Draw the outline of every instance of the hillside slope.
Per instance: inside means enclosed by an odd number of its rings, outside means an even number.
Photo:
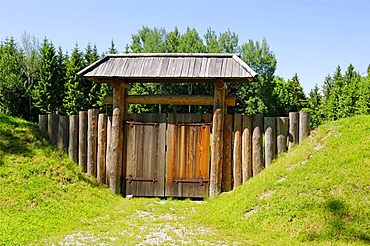
[[[81,172],[77,165],[68,159],[67,155],[50,147],[47,142],[40,137],[37,125],[20,119],[6,116],[0,114],[0,245],[27,245],[31,242],[38,241],[46,237],[70,232],[81,227],[94,217],[104,215],[105,211],[111,209],[119,201],[120,197],[115,196],[92,178]]]
[[[298,147],[280,157],[266,170],[233,192],[221,196],[203,205],[196,217],[205,223],[227,231],[232,235],[253,245],[287,245],[308,244],[361,245],[370,243],[370,116],[360,116],[329,123],[322,126]]]

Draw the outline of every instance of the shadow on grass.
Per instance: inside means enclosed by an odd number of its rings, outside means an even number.
[[[324,202],[323,207],[328,213],[326,220],[326,230],[319,232],[308,232],[306,237],[309,241],[320,240],[328,240],[353,241],[368,244],[370,243],[370,237],[365,231],[361,231],[361,227],[352,226],[351,224],[356,222],[356,220],[362,220],[358,217],[362,214],[357,214],[351,213],[349,205],[345,201],[338,199],[330,198]]]
[[[4,165],[4,155],[8,153],[9,154],[16,154],[26,156],[32,154],[33,150],[28,144],[39,140],[37,140],[40,134],[35,124],[19,119],[2,115],[0,113],[0,165]]]

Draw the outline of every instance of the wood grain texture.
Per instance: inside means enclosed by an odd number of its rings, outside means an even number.
[[[209,179],[210,147],[210,124],[200,125],[186,125],[189,123],[209,123],[211,118],[209,114],[168,114],[168,141],[167,156],[166,179],[166,196],[177,197],[203,197],[207,196],[209,184],[205,182],[202,186],[198,183],[190,183],[174,182],[174,180],[196,180],[201,178],[205,179]]]
[[[149,196],[162,197],[164,196],[165,170],[165,158],[166,154],[165,150],[166,144],[166,114],[152,114],[129,114],[125,115],[125,119],[127,122],[125,125],[125,153],[124,160],[126,168],[126,177],[146,179],[154,179],[156,182],[144,181],[126,180],[126,194],[132,194],[135,196]],[[155,123],[153,124],[144,124],[146,123]]]
[[[252,116],[253,131],[252,134],[252,158],[253,176],[257,175],[263,170],[264,166],[263,151],[262,146],[263,140],[262,142],[263,124],[263,115],[261,114],[256,114]]]
[[[107,140],[107,118],[108,118],[106,114],[99,114],[98,117],[98,125],[97,134],[98,132],[97,139],[97,178],[98,182],[102,183],[106,183],[106,160]]]
[[[67,152],[68,148],[69,129],[69,117],[67,116],[59,116],[58,127],[57,146],[58,149],[62,150]]]
[[[289,117],[278,117],[276,118],[277,136],[277,155],[280,155],[284,153],[287,149],[287,143],[289,128]]]
[[[294,146],[298,144],[299,140],[299,113],[297,112],[290,112],[289,115],[289,141],[288,148],[289,150],[293,149]]]
[[[247,183],[248,179],[252,177],[252,131],[253,133],[252,116],[250,115],[243,115],[242,126],[242,171],[243,183]]]
[[[78,151],[79,149],[78,158],[78,162],[83,172],[87,172],[87,134],[88,116],[88,112],[86,111],[80,111],[79,114],[79,138],[78,147],[79,145]]]
[[[141,96],[134,95],[130,96],[127,96],[125,102],[127,104],[154,104],[175,105],[213,105],[214,101],[214,97],[211,95],[145,95]],[[236,100],[236,96],[225,96],[225,106],[235,106]],[[109,96],[104,97],[104,104],[113,104],[113,96]]]
[[[79,120],[78,122],[79,116],[77,115],[70,115],[69,118],[69,135],[68,154],[70,159],[76,163],[78,163],[78,136],[79,124]]]
[[[88,112],[88,119],[87,140],[87,173],[91,176],[96,177],[97,175],[97,149],[98,127],[98,115],[99,113],[97,109],[89,109]]]
[[[242,170],[242,115],[239,113],[235,114],[234,115],[234,136],[233,157],[233,171],[234,189],[241,185],[243,181]]]
[[[265,117],[264,120],[264,141],[265,149],[264,154],[265,152],[265,162],[264,166],[267,167],[271,165],[272,161],[275,157],[276,153],[276,118],[274,117]]]
[[[213,120],[213,129],[212,152],[211,164],[210,181],[210,189],[209,194],[210,198],[213,198],[221,193],[221,181],[220,177],[222,169],[223,141],[223,121],[224,117],[222,109],[216,109],[214,113]]]
[[[48,117],[48,125],[47,123],[48,128],[47,129],[48,139],[51,145],[52,145],[56,146],[57,144],[58,133],[59,119],[59,115],[55,114],[49,114]]]
[[[303,140],[309,136],[310,130],[310,113],[307,111],[300,111],[299,114],[299,142],[303,141]]]
[[[223,135],[224,143],[223,159],[222,170],[222,182],[221,191],[223,192],[227,192],[231,190],[232,190],[233,184],[232,186],[233,174],[233,119],[233,115],[225,115],[224,120],[224,137]]]

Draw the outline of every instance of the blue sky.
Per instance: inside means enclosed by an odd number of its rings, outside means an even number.
[[[271,50],[275,53],[278,62],[276,74],[287,79],[297,73],[307,94],[316,84],[322,86],[326,74],[332,74],[339,64],[344,72],[351,62],[357,71],[364,74],[370,62],[370,0],[355,1],[337,1],[331,0],[321,1],[299,0],[293,1],[273,0],[269,1],[227,0],[164,0],[160,1],[152,0],[18,0],[0,0],[0,41],[12,36],[18,41],[24,31],[35,36],[41,41],[45,36],[55,44],[70,52],[77,42],[80,48],[84,49],[89,42],[96,44],[100,53],[107,51],[113,38],[119,51],[123,52],[125,45],[131,43],[131,34],[136,34],[142,26],[155,27],[162,27],[171,32],[177,26],[181,33],[185,32],[187,27],[195,28],[202,36],[210,26],[217,34],[229,30],[238,34],[240,44],[246,43],[250,39],[257,41],[266,38]]]

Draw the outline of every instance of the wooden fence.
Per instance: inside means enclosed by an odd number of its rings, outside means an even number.
[[[251,115],[234,114],[225,116],[223,136],[224,148],[222,170],[222,191],[229,191],[245,182],[250,178],[258,174],[265,168],[269,166],[274,158],[292,148],[309,135],[309,112],[291,112],[288,117],[265,117],[261,114]],[[99,114],[98,110],[93,109],[81,112],[77,115],[63,116],[52,114],[39,116],[39,126],[42,133],[47,137],[49,141],[59,149],[65,150],[68,154],[70,159],[78,163],[82,170],[92,176],[96,177],[99,182],[104,183],[110,186],[110,182],[117,182],[112,176],[116,176],[116,170],[110,168],[111,159],[117,146],[112,146],[112,126],[112,117],[103,114]],[[121,169],[126,167],[124,162]]]

